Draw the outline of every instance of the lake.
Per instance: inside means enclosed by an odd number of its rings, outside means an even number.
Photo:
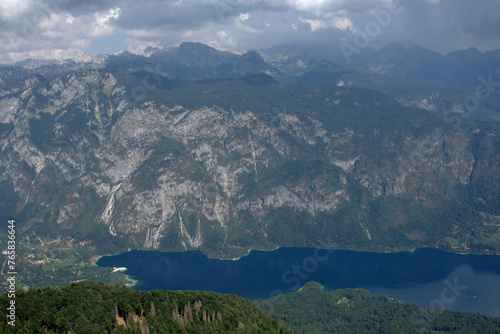
[[[379,253],[343,250],[329,250],[309,248],[280,248],[273,251],[252,251],[246,256],[236,261],[211,259],[198,251],[176,252],[133,251],[113,256],[108,256],[100,259],[97,264],[103,267],[127,267],[125,274],[139,282],[134,288],[140,290],[164,289],[169,290],[204,290],[235,294],[248,299],[259,299],[298,290],[308,281],[320,282],[328,290],[347,288],[364,288],[376,295],[384,295],[405,302],[409,302],[421,305],[460,311],[477,312],[500,317],[500,256],[460,255],[432,249],[419,249],[411,252]]]

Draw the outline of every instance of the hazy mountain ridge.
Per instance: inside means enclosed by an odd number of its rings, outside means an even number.
[[[497,112],[497,117],[500,106],[500,50],[481,52],[475,48],[454,51],[443,55],[416,45],[405,47],[399,44],[389,44],[375,52],[370,51],[365,55],[361,54],[354,58],[352,66],[356,68],[375,72],[396,78],[421,82],[456,90],[462,90],[468,92],[472,96],[483,96],[484,103]]]
[[[394,98],[404,105],[425,109],[436,113],[445,118],[451,111],[461,113],[460,118],[472,117],[489,121],[500,121],[500,113],[490,105],[495,105],[494,96],[490,96],[489,106],[474,94],[417,81],[410,81],[371,72],[364,72],[346,68],[327,60],[316,63],[312,63],[301,74],[292,78],[296,81],[302,83],[320,85],[330,85],[360,87],[377,90]],[[476,103],[473,108],[465,109],[465,102],[470,101]]]
[[[367,56],[358,59],[354,58],[353,65],[379,73],[403,79],[425,82],[444,87],[455,89],[461,89],[465,90],[474,89],[477,84],[477,76],[492,73],[498,76],[498,66],[500,62],[500,50],[481,52],[475,48],[471,48],[467,50],[459,50],[443,55],[416,45],[405,47],[399,44],[393,43],[385,46],[376,52],[372,52]]]

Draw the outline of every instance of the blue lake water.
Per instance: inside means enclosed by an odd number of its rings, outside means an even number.
[[[460,311],[477,312],[500,317],[500,256],[461,255],[430,249],[420,249],[412,252],[386,253],[377,253],[342,250],[324,250],[309,248],[281,248],[274,251],[253,251],[248,255],[236,261],[210,259],[198,251],[168,253],[147,251],[135,251],[101,258],[97,264],[104,267],[127,267],[125,274],[139,282],[135,289],[142,290],[164,289],[169,290],[204,290],[226,293],[236,294],[248,299],[268,298],[276,294],[296,291],[309,281],[319,282],[328,290],[344,288],[364,288],[377,295],[384,295],[405,302],[409,302],[421,305]]]

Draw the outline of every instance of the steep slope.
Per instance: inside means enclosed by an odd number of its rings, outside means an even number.
[[[36,233],[51,238],[68,235],[79,240],[91,240],[100,252],[114,252],[128,248],[179,250],[199,248],[208,254],[225,257],[244,254],[249,249],[282,246],[315,246],[318,235],[329,236],[338,247],[384,251],[428,246],[496,253],[498,249],[493,225],[483,225],[482,212],[495,221],[498,180],[492,183],[484,166],[490,164],[495,144],[488,144],[491,137],[497,136],[499,129],[474,123],[458,128],[423,110],[407,108],[378,92],[353,88],[299,85],[279,85],[266,74],[238,79],[184,83],[142,72],[135,75],[114,72],[80,71],[61,76],[0,100],[0,119],[2,123],[0,163],[2,193],[16,203],[12,212],[2,211],[2,219],[17,217],[20,234]],[[481,238],[483,232],[492,238]]]

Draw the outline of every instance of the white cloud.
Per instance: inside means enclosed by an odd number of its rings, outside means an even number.
[[[223,40],[224,39],[228,37],[229,35],[229,33],[225,30],[220,30],[222,31],[218,31],[217,34],[218,37]]]
[[[335,28],[342,30],[349,30],[353,31],[354,29],[354,25],[352,21],[349,18],[345,17],[334,17],[331,21],[331,25],[334,29]]]
[[[321,28],[327,28],[328,26],[328,25],[325,21],[321,20],[305,19],[301,17],[299,19],[301,22],[309,24],[310,26],[311,31],[313,31],[317,30]]]
[[[5,21],[13,19],[17,19],[26,14],[30,12],[30,8],[34,7],[36,5],[31,1],[7,0],[2,0],[0,3],[0,18]]]
[[[121,12],[121,8],[115,8],[102,13],[98,13],[94,14],[94,22],[92,25],[91,36],[98,37],[108,35],[114,33],[115,27],[109,23],[111,20],[115,20],[119,18]]]
[[[239,16],[239,20],[243,22],[244,21],[248,20],[250,17],[251,16],[250,13],[246,12],[247,13],[241,13]]]
[[[116,19],[119,17],[121,10],[120,8],[114,8],[102,13],[95,13],[96,23],[99,25],[103,26],[107,24],[110,19]]]
[[[121,12],[119,8],[76,16],[55,6],[51,7],[52,11],[47,7],[42,10],[40,6],[33,6],[30,12],[18,10],[17,20],[11,17],[8,25],[9,29],[3,29],[0,25],[0,53],[4,54],[2,61],[18,61],[28,57],[44,59],[70,57],[83,53],[91,47],[93,38],[111,35],[116,29],[112,21],[118,19]],[[4,10],[12,1],[2,4]],[[28,0],[22,3],[29,3]]]
[[[353,22],[349,18],[345,17],[338,17],[336,16],[331,19],[327,21],[326,20],[312,19],[306,19],[299,16],[299,22],[307,23],[310,27],[311,31],[315,31],[319,29],[334,28],[342,30],[353,30],[354,28]]]
[[[294,7],[299,10],[310,11],[315,11],[326,1],[320,0],[295,0],[293,1],[289,1],[293,7]]]
[[[26,51],[16,52],[8,52],[7,54],[0,58],[0,62],[7,62],[23,60],[29,58],[40,59],[44,59],[61,60],[71,58],[85,53],[79,48],[71,48],[69,49],[58,49],[42,50],[42,49]]]
[[[247,20],[241,20],[240,18],[236,20],[235,19],[234,28],[250,34],[259,34],[263,33],[263,31],[255,28],[248,24],[244,24],[243,21]]]

